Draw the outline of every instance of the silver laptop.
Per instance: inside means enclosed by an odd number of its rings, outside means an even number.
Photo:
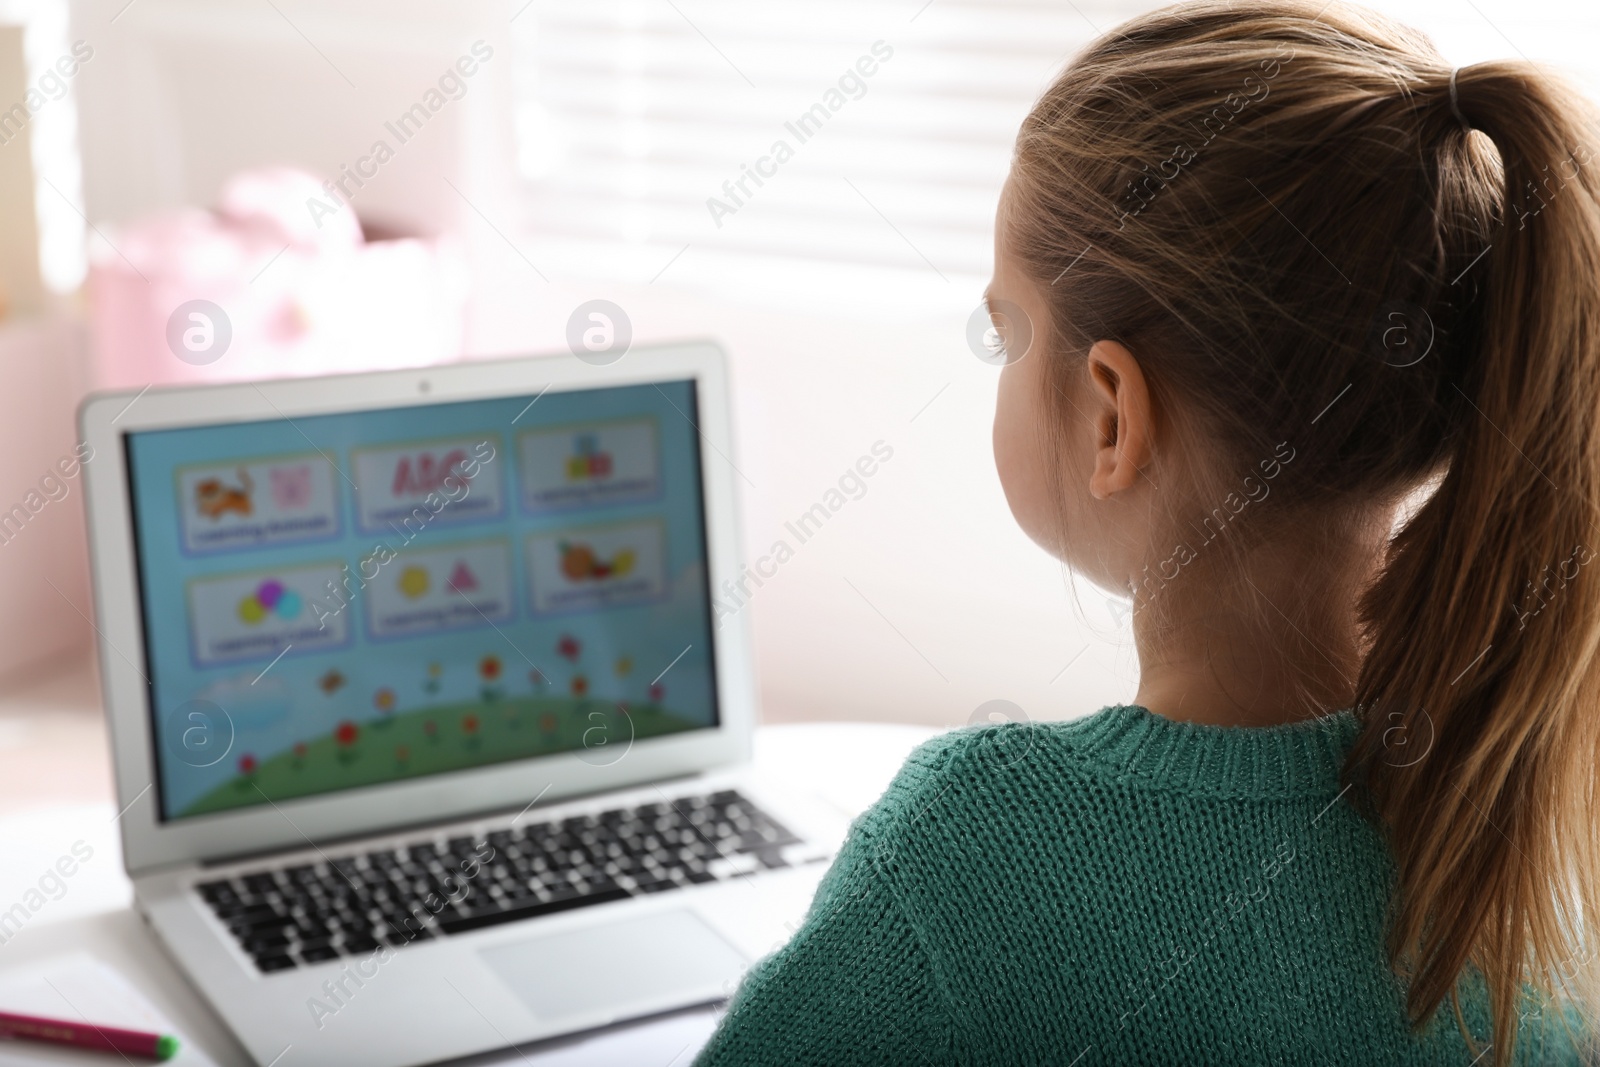
[[[746,617],[727,613],[711,591],[740,576],[725,362],[714,344],[690,343],[637,351],[606,367],[565,356],[324,378],[94,396],[81,409],[100,648],[125,860],[139,907],[175,959],[259,1064],[427,1064],[725,998],[750,962],[785,938],[845,828],[835,813],[753,779],[746,766],[757,711]]]

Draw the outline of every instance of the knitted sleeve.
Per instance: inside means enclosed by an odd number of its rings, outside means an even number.
[[[695,1063],[697,1067],[729,1067],[761,1064],[810,1065],[922,1065],[940,1067],[958,1062],[952,1016],[916,926],[895,890],[895,853],[903,847],[905,821],[915,815],[927,778],[914,757],[877,805],[858,819],[831,869],[823,878],[804,922],[788,944],[750,969],[716,1032]]]

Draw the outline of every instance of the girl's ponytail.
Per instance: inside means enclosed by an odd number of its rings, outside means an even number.
[[[1448,303],[1476,308],[1440,400],[1454,405],[1448,466],[1435,492],[1394,538],[1385,568],[1362,603],[1371,649],[1360,677],[1358,699],[1365,725],[1346,774],[1363,786],[1391,840],[1399,882],[1389,950],[1409,976],[1408,1009],[1419,1022],[1450,998],[1468,965],[1479,969],[1490,987],[1496,1065],[1509,1058],[1526,987],[1571,994],[1595,953],[1594,928],[1600,917],[1600,855],[1595,784],[1600,758],[1600,566],[1591,566],[1600,547],[1600,188],[1587,111],[1576,95],[1525,63],[1486,63],[1462,69],[1421,104],[1463,125],[1461,153],[1497,150],[1505,195],[1484,247],[1445,291]]]

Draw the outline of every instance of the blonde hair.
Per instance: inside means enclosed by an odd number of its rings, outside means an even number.
[[[1595,797],[1600,758],[1600,588],[1583,568],[1600,533],[1600,189],[1583,140],[1594,119],[1583,99],[1526,62],[1482,62],[1453,73],[1425,36],[1357,6],[1277,0],[1240,4],[1201,0],[1139,16],[1091,44],[1041,97],[1018,135],[1004,239],[1048,300],[1057,350],[1047,353],[1054,382],[1065,383],[1094,340],[1117,339],[1137,355],[1159,400],[1203,425],[1208,449],[1241,470],[1293,441],[1293,471],[1276,480],[1265,515],[1331,522],[1375,500],[1397,500],[1433,478],[1438,486],[1392,538],[1360,606],[1367,653],[1356,688],[1363,729],[1345,770],[1361,804],[1386,832],[1398,871],[1389,950],[1419,1027],[1448,999],[1464,1031],[1457,991],[1472,968],[1487,982],[1496,1065],[1509,1062],[1528,991],[1569,999],[1590,969],[1600,903]],[[1394,758],[1399,735],[1426,754]]]

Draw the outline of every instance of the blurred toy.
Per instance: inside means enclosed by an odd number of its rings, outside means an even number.
[[[452,243],[412,237],[369,241],[349,205],[337,211],[308,212],[308,200],[325,201],[321,181],[287,167],[238,174],[224,186],[214,210],[186,209],[142,220],[107,234],[110,244],[97,242],[89,273],[96,386],[137,387],[148,383],[306,375],[386,367],[420,366],[460,357],[464,328],[465,270]]]

